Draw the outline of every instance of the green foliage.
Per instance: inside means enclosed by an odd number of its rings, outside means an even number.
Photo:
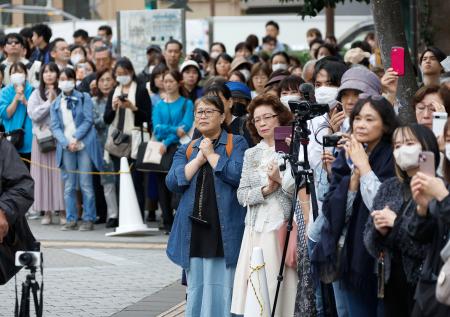
[[[304,20],[305,16],[310,16],[314,17],[315,16],[327,6],[330,7],[335,8],[337,3],[345,3],[346,0],[303,0],[304,4],[300,12],[299,12]],[[281,3],[298,2],[301,0],[279,0]],[[370,3],[370,0],[347,0],[349,1],[364,2],[368,4]]]
[[[306,62],[310,60],[309,50],[305,50],[297,51],[291,50],[293,51],[289,51],[288,54],[295,57],[299,59],[301,63],[301,65],[305,65]]]

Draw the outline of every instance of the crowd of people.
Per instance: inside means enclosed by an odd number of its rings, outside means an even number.
[[[255,286],[246,284],[254,269],[250,266],[253,247],[263,249],[270,304],[274,302],[288,218],[294,208],[294,232],[291,236],[275,316],[361,316],[450,316],[450,307],[436,300],[435,293],[440,282],[444,261],[439,254],[449,240],[450,226],[450,124],[439,130],[433,125],[433,112],[450,113],[450,79],[441,63],[447,57],[439,48],[429,47],[422,52],[417,69],[421,76],[411,105],[404,105],[397,99],[399,74],[382,61],[376,36],[370,32],[363,41],[355,41],[345,53],[339,50],[334,36],[324,38],[318,29],[307,30],[310,60],[302,63],[278,38],[280,30],[276,22],[268,21],[262,42],[251,34],[231,52],[220,42],[211,43],[209,51],[197,48],[183,56],[183,44],[171,38],[163,47],[152,45],[146,49],[147,64],[143,70],[136,70],[131,60],[116,53],[110,26],[101,26],[93,38],[84,30],[76,30],[72,44],[61,38],[53,38],[51,29],[43,23],[5,36],[0,46],[3,52],[0,68],[0,117],[4,132],[28,167],[35,183],[33,204],[28,217],[41,217],[42,226],[58,222],[63,230],[94,230],[94,224],[106,223],[107,228],[118,227],[119,176],[110,172],[119,171],[121,157],[127,157],[130,164],[136,163],[135,140],[140,131],[148,131],[153,141],[160,144],[161,168],[150,172],[133,167],[131,174],[142,216],[147,222],[157,221],[157,209],[161,210],[160,229],[169,235],[166,255],[182,268],[187,286],[186,316],[239,316],[244,314],[248,288]],[[296,184],[289,161],[280,169],[282,155],[276,149],[276,127],[290,126],[295,117],[289,105],[306,97],[300,86],[315,87],[309,101],[328,105],[329,111],[308,121],[311,137],[307,149],[310,167],[314,171],[313,196],[306,182]],[[401,107],[412,107],[418,122],[399,126],[398,114]],[[313,216],[313,201],[317,196],[318,216]],[[288,137],[284,141],[288,147],[293,139]],[[325,144],[325,137],[337,141]]]

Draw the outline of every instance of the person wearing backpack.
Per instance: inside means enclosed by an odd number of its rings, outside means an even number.
[[[230,316],[232,290],[235,270],[244,229],[245,208],[239,205],[236,194],[242,170],[244,153],[248,146],[243,137],[228,133],[225,124],[224,105],[218,96],[205,96],[198,101],[194,109],[196,127],[203,136],[179,147],[173,158],[173,162],[166,179],[168,190],[182,194],[180,203],[176,212],[166,251],[169,259],[186,270],[188,289],[186,316],[211,316],[220,317]]]

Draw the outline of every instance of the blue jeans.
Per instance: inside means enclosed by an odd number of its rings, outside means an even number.
[[[323,317],[324,315],[324,310],[322,296],[322,291],[320,279],[313,275],[313,279],[315,291],[315,295],[317,315],[319,317]],[[317,243],[310,239],[308,239],[308,248],[309,256],[311,256],[312,251]]]
[[[82,192],[83,204],[83,221],[96,221],[96,215],[95,198],[92,175],[88,174],[77,174],[62,172],[64,183],[64,197],[66,208],[67,221],[77,221],[78,218],[76,204],[77,179],[79,179],[79,184]],[[77,152],[71,152],[67,150],[63,150],[63,170],[73,171],[76,170],[83,172],[92,172],[93,168],[92,162],[86,150],[84,149]]]
[[[347,300],[345,291],[339,280],[332,283],[333,287],[337,313],[339,317],[348,317],[350,316],[349,309],[347,304],[348,302]]]

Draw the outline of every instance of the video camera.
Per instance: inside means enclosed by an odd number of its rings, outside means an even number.
[[[42,253],[38,251],[17,251],[15,255],[15,265],[18,267],[22,266],[27,267],[40,267],[42,262]]]
[[[299,86],[300,93],[303,95],[303,100],[297,101],[290,101],[288,102],[291,112],[295,114],[297,120],[298,119],[304,121],[310,120],[318,116],[324,115],[330,111],[329,104],[319,104],[315,102],[314,93],[314,87],[310,84],[304,83]]]

